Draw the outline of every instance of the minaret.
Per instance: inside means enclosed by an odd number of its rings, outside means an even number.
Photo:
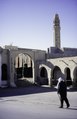
[[[54,22],[54,47],[61,48],[60,35],[60,23],[59,16],[60,15],[56,14],[54,20],[53,24]]]

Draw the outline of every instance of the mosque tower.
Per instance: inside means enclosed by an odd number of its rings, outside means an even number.
[[[59,15],[57,14],[55,14],[54,23],[53,21],[54,25],[54,47],[56,47],[60,49],[61,47],[60,34],[60,22]]]

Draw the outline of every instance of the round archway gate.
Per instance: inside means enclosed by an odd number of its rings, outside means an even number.
[[[31,84],[33,76],[33,66],[32,59],[29,55],[21,53],[17,55],[15,59],[15,73],[16,77],[17,81],[16,79],[16,84],[19,86],[25,86]]]
[[[61,69],[57,66],[56,65],[52,71],[51,76],[52,81],[52,85],[57,85],[57,80],[61,75]]]
[[[77,86],[77,67],[75,67],[73,74],[74,80],[73,78],[74,86]]]
[[[48,85],[48,78],[47,69],[45,67],[41,67],[40,69],[40,73],[39,84],[42,85]]]
[[[7,81],[7,65],[6,64],[2,64],[2,79],[3,81]]]
[[[2,77],[1,81],[1,85],[6,87],[8,82],[8,75],[7,68],[7,64],[2,64],[2,69],[1,73],[2,71],[1,79]]]
[[[68,86],[72,85],[72,81],[70,73],[70,69],[67,67],[66,66],[64,73],[65,71],[66,82],[67,86]]]

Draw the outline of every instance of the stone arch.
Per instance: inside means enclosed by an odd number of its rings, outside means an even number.
[[[1,85],[1,79],[2,81],[1,77],[2,73],[1,65],[2,61],[1,63],[2,58],[0,53],[0,87]]]
[[[40,69],[40,83],[39,81],[40,85],[48,85],[48,75],[46,67],[42,66]]]
[[[34,82],[34,63],[32,57],[26,53],[21,52],[23,53],[19,52],[15,54],[14,57],[14,77],[15,81],[14,79],[15,84],[19,87],[23,87],[27,85],[32,85]]]
[[[42,67],[40,72],[40,76],[44,78],[45,77],[47,77],[47,72],[45,67]]]
[[[2,72],[1,77],[1,87],[7,87],[8,85],[8,75],[7,68],[7,64],[2,64],[1,69],[1,74]]]
[[[74,76],[73,81],[75,86],[77,86],[77,68],[76,66],[73,72],[73,78]]]
[[[15,57],[15,65],[17,76],[17,78],[22,78],[22,77],[26,78],[24,77],[28,78],[32,78],[33,76],[32,72],[33,73],[32,71],[33,63],[32,59],[28,54],[20,53]]]
[[[66,67],[64,71],[66,79],[66,82],[67,86],[73,85],[72,84],[71,73],[70,68]]]
[[[52,71],[51,73],[52,85],[57,85],[57,80],[61,75],[61,69],[57,66],[55,66]]]
[[[6,64],[2,64],[2,81],[7,81],[8,77],[7,79],[7,65]]]

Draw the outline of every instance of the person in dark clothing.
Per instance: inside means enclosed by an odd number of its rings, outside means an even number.
[[[61,102],[60,108],[63,108],[63,104],[64,100],[67,106],[67,109],[70,105],[67,97],[67,89],[65,81],[60,77],[58,80],[57,89],[57,93],[59,94],[60,100],[60,104]]]

